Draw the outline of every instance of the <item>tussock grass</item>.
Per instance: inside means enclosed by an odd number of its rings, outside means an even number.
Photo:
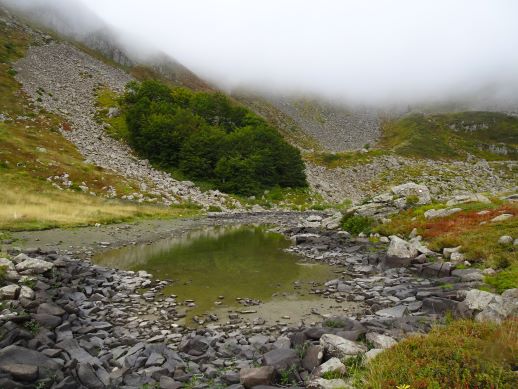
[[[518,365],[518,322],[515,318],[500,325],[489,323],[479,323],[467,320],[457,321],[447,326],[434,328],[427,336],[415,336],[406,339],[375,357],[369,364],[365,373],[362,388],[377,389],[392,389],[399,385],[408,385],[413,389],[441,389],[490,388],[509,389],[518,387],[518,375],[512,370]]]

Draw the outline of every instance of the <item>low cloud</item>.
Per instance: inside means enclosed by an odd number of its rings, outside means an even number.
[[[333,0],[183,0],[75,0],[2,0],[34,7],[49,4],[57,5],[77,29],[95,29],[99,19],[116,29],[122,40],[131,45],[130,36],[134,36],[174,57],[199,75],[227,90],[244,87],[267,93],[299,93],[320,95],[330,99],[365,104],[410,104],[465,99],[487,104],[514,104],[518,99],[518,32],[518,2],[511,0],[422,0],[399,0],[395,1],[371,0],[351,1]],[[80,6],[92,13],[73,11]],[[132,48],[140,52],[145,45],[139,44]]]

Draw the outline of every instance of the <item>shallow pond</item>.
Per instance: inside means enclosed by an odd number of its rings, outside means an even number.
[[[129,270],[146,270],[156,278],[173,280],[172,284],[163,289],[165,296],[173,294],[178,296],[177,301],[194,300],[196,307],[186,308],[188,318],[210,312],[222,313],[231,310],[241,311],[260,309],[254,306],[244,306],[237,299],[254,299],[268,302],[266,306],[276,303],[272,308],[280,314],[290,314],[290,311],[297,310],[297,305],[318,298],[308,293],[312,287],[333,278],[332,268],[327,265],[301,262],[301,258],[283,250],[291,244],[282,235],[266,231],[259,227],[241,227],[230,227],[210,228],[188,232],[180,238],[174,238],[145,245],[131,246],[102,253],[93,259],[100,265]]]

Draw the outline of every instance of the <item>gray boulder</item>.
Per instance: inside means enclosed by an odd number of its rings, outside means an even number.
[[[46,377],[50,376],[61,370],[61,366],[52,359],[40,352],[19,346],[15,345],[11,345],[0,349],[0,369],[9,368],[8,366],[13,364],[34,366],[39,368],[40,376],[42,375]]]
[[[351,357],[366,352],[367,348],[362,344],[352,341],[348,340],[336,335],[330,334],[324,334],[320,339],[320,345],[324,348],[326,356],[334,357],[342,359]]]
[[[263,365],[268,366],[274,367],[277,371],[287,369],[295,365],[298,365],[300,361],[296,352],[292,349],[275,349],[270,351],[263,355]]]
[[[418,251],[416,247],[410,243],[396,236],[390,236],[390,242],[389,246],[387,250],[387,254],[389,257],[393,257],[407,259],[415,258],[418,254]]]
[[[384,349],[389,348],[393,346],[398,343],[393,339],[394,338],[385,335],[372,332],[366,334],[366,338],[375,348]]]
[[[424,212],[424,215],[426,219],[432,219],[441,217],[446,217],[462,211],[462,209],[460,208],[447,208],[445,209],[438,209],[440,210],[431,209]]]
[[[418,200],[417,204],[422,205],[431,203],[431,195],[429,190],[427,186],[418,184],[411,182],[400,185],[391,188],[392,193],[398,196],[401,196],[407,198],[411,196],[416,196]]]
[[[302,366],[307,370],[311,372],[318,366],[322,363],[323,358],[324,354],[324,348],[320,345],[312,345],[308,347],[308,348],[302,360]]]
[[[20,287],[18,285],[12,284],[0,288],[0,300],[13,300],[17,299],[20,291]]]
[[[275,374],[275,368],[272,366],[262,366],[264,367],[252,368],[247,368],[241,369],[240,374],[240,382],[246,389],[255,387],[259,385],[269,385],[273,382]]]

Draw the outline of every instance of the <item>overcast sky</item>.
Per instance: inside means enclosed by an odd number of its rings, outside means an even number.
[[[408,103],[425,98],[442,99],[457,93],[477,93],[483,89],[487,93],[505,96],[518,91],[518,1],[514,0],[263,0],[78,0],[85,4],[105,21],[116,28],[139,36],[171,55],[200,75],[226,88],[244,85],[285,92],[296,90],[357,101],[375,103],[386,101]],[[53,0],[64,3],[71,0]]]

